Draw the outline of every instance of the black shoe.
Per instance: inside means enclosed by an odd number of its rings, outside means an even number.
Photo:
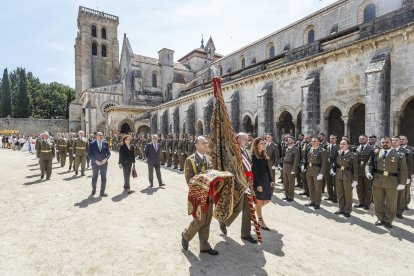
[[[371,208],[368,206],[364,206],[363,209],[365,210],[369,210]]]
[[[315,206],[315,204],[313,203],[306,203],[305,206]]]
[[[400,219],[403,219],[404,218],[402,214],[396,214],[396,217]]]
[[[314,209],[320,209],[320,205],[314,205]]]
[[[85,176],[85,173],[81,173],[81,176]]]
[[[75,175],[78,175],[78,171],[75,171]]]
[[[356,208],[362,208],[365,206],[362,204],[357,204],[352,207]]]
[[[306,192],[303,192],[299,193],[299,195],[307,195],[307,193]]]
[[[47,177],[46,180],[50,180],[50,177]]]
[[[161,187],[165,186],[165,183],[159,183],[159,187]]]
[[[150,183],[150,187],[153,187],[153,185],[154,184]]]
[[[92,190],[91,195],[95,195],[96,194],[96,190]]]
[[[189,243],[186,239],[185,241],[184,237],[182,233],[182,239],[181,243],[184,250],[188,250],[189,244]]]
[[[350,213],[344,213],[343,215],[348,218],[350,217]]]
[[[263,226],[259,224],[259,227],[262,229],[266,231],[270,231],[270,228],[266,227]]]
[[[134,190],[131,190],[127,192],[127,194],[131,194],[135,192]]]
[[[384,222],[385,229],[386,228],[391,229],[392,227],[391,223],[389,222]]]
[[[385,223],[381,220],[379,220],[375,222],[375,225],[378,226],[383,226],[384,224]]]
[[[283,198],[281,199],[283,200],[287,200],[289,199],[285,197]]]
[[[288,199],[285,201],[289,202],[293,202],[295,200],[293,199]]]
[[[405,210],[410,210],[409,207],[405,207]]]
[[[222,222],[219,222],[220,229],[224,235],[227,235],[227,229],[226,225]]]
[[[327,197],[329,198],[324,198],[324,200],[329,201],[333,201],[333,198]]]
[[[211,249],[207,249],[209,250],[200,250],[201,253],[206,253],[210,255],[218,255],[219,253],[218,251]]]
[[[104,193],[100,193],[100,196],[103,197],[108,197],[108,194]]]
[[[344,212],[342,211],[337,211],[333,214],[341,215],[339,214],[344,214]]]
[[[41,179],[45,178],[44,177],[43,174],[40,178]]]
[[[335,199],[331,201],[334,203],[338,203],[339,202]]]
[[[242,240],[245,240],[251,242],[249,243],[257,244],[257,240],[251,236],[245,236],[247,237],[242,237]]]

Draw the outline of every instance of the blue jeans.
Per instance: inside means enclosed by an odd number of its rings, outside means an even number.
[[[100,172],[101,178],[101,187],[100,194],[103,194],[105,191],[107,178],[106,177],[108,165],[108,162],[107,162],[103,165],[98,165],[94,162],[91,162],[93,175],[92,176],[92,187],[95,192],[96,190],[96,186],[99,172]]]

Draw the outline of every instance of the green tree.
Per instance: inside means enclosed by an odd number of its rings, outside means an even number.
[[[25,69],[21,68],[20,69],[17,73],[18,73],[18,87],[16,95],[17,97],[16,105],[15,110],[15,117],[18,118],[27,118],[32,115],[31,114],[31,98],[28,91],[28,84]]]
[[[11,95],[10,87],[10,83],[9,76],[7,68],[5,68],[3,73],[2,84],[1,102],[2,110],[2,117],[7,117],[8,115],[12,115]]]

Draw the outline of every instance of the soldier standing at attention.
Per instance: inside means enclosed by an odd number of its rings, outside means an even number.
[[[169,133],[168,138],[166,144],[166,151],[167,161],[166,165],[167,167],[171,167],[172,163],[172,143],[173,143],[172,139],[172,135],[170,134]]]
[[[324,175],[323,173],[328,169],[325,169],[329,166],[328,159],[328,154],[326,150],[321,147],[321,140],[317,137],[311,138],[311,147],[307,155],[307,161],[305,169],[306,171],[306,177],[309,189],[310,195],[310,203],[305,204],[305,206],[313,206],[315,210],[320,208],[322,193],[322,188]]]
[[[397,210],[396,217],[400,219],[403,219],[403,212],[405,211],[406,201],[405,190],[406,186],[410,184],[411,182],[411,177],[413,164],[413,160],[412,155],[410,151],[401,147],[401,140],[399,136],[394,136],[392,139],[392,147],[398,152],[403,155],[404,155],[406,161],[407,167],[407,179],[405,183],[404,189],[402,189],[398,191],[397,203]]]
[[[52,171],[52,161],[55,156],[55,146],[54,142],[49,139],[49,135],[46,131],[42,134],[42,138],[39,142],[38,140],[37,151],[37,157],[40,163],[41,179],[43,179],[46,171],[46,180],[50,180],[51,175]]]
[[[299,164],[299,159],[300,155],[299,150],[295,145],[295,141],[293,136],[288,135],[286,136],[287,142],[287,146],[284,157],[283,162],[283,181],[285,196],[285,198],[281,198],[289,202],[294,201],[294,193],[295,185],[296,171]]]
[[[185,135],[181,134],[179,135],[179,139],[177,143],[177,152],[179,164],[179,170],[182,171],[184,170],[184,163],[186,159],[185,156],[185,148],[184,150],[185,143],[184,136]]]
[[[411,175],[409,174],[407,178],[410,179],[410,183],[408,185],[408,181],[407,179],[407,184],[405,187],[405,210],[409,210],[409,208],[408,206],[411,200],[411,193],[410,195],[411,188],[411,184],[412,180],[414,177],[414,163],[413,166],[411,168]],[[411,153],[413,160],[414,158],[414,152],[413,147],[408,145],[408,138],[404,135],[400,135],[401,143],[401,147],[407,150]],[[410,171],[410,168],[408,168],[408,171]],[[409,165],[407,162],[407,166]]]
[[[176,136],[175,134],[172,146],[173,158],[173,169],[178,169],[179,160],[178,151],[178,142],[179,142],[177,134]]]
[[[84,132],[79,130],[78,134],[78,138],[76,138],[73,142],[72,147],[73,153],[75,157],[75,175],[78,175],[78,170],[80,164],[81,166],[81,175],[84,176],[85,174],[85,170],[86,160],[88,153],[89,142],[88,141],[84,136]]]
[[[187,157],[194,153],[195,151],[195,149],[194,136],[190,134],[188,140],[186,150],[186,155]]]
[[[298,139],[295,145],[299,150],[299,161],[300,163],[303,157],[302,154],[302,150],[301,150],[304,143],[304,134],[299,134],[298,137]],[[301,170],[299,165],[296,172],[296,178],[297,182],[296,187],[303,188],[303,182],[301,176]]]
[[[277,168],[279,161],[280,156],[279,155],[279,149],[277,145],[273,142],[273,135],[269,133],[265,135],[266,139],[266,153],[268,157],[268,164],[271,174],[272,178],[272,182],[276,183],[275,182],[275,171]],[[272,195],[275,187],[271,187],[272,191]]]
[[[68,143],[66,139],[63,134],[59,134],[59,132],[57,135],[58,137],[56,145],[57,145],[58,150],[58,154],[60,157],[61,168],[62,167],[64,167],[66,163],[66,159]]]
[[[376,146],[377,137],[374,135],[373,135],[369,136],[369,138],[368,143],[375,149],[373,150],[377,149],[381,149],[381,146],[380,148],[377,144]]]
[[[330,142],[327,146],[328,156],[328,160],[330,165],[329,168],[330,168],[334,167],[338,156],[338,152],[339,148],[337,144],[337,136],[332,134],[331,136],[330,134]],[[337,195],[335,179],[335,175],[333,175],[328,171],[326,175],[325,174],[325,179],[327,187],[328,194],[328,198],[323,199],[325,200],[332,201],[332,202],[337,203]]]
[[[71,171],[73,165],[73,170],[75,170],[75,161],[74,163],[75,158],[73,152],[73,143],[75,139],[75,133],[70,133],[70,137],[67,142],[67,150],[69,157],[69,167],[68,171]]]
[[[161,161],[160,165],[162,166],[165,165],[166,161],[166,154],[165,150],[166,142],[166,134],[162,134],[164,135],[161,135],[159,141],[161,153]]]
[[[356,154],[350,151],[350,141],[345,139],[340,142],[340,152],[337,156],[335,161],[332,165],[330,172],[331,175],[335,176],[337,197],[339,202],[339,210],[334,213],[337,214],[342,214],[346,217],[350,217],[350,214],[352,210],[352,189],[358,185],[357,178],[358,180],[358,164]]]
[[[368,144],[368,138],[365,134],[359,135],[359,141],[360,145],[356,148],[356,154],[358,165],[358,175],[359,173],[358,179],[357,192],[359,204],[353,206],[356,208],[363,208],[366,210],[368,210],[370,206],[372,197],[372,181],[367,178],[365,174],[365,167],[374,152],[374,147]]]
[[[301,180],[303,184],[303,187],[304,191],[300,193],[298,194],[300,195],[304,195],[308,197],[309,197],[309,190],[306,178],[306,174],[305,170],[307,155],[309,151],[310,147],[310,136],[308,135],[306,135],[302,144],[301,153],[301,158],[300,160],[301,164],[301,168],[300,172],[301,176]]]
[[[378,226],[384,226],[387,228],[392,228],[392,224],[397,212],[397,205],[398,191],[404,189],[407,178],[407,166],[404,154],[398,152],[391,147],[391,139],[388,137],[383,137],[381,141],[382,148],[375,150],[366,167],[366,175],[369,180],[373,179],[373,194],[375,205],[375,213],[378,219],[374,224]]]

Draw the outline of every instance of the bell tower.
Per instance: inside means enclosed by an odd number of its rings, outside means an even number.
[[[118,78],[119,64],[119,45],[117,37],[117,30],[119,23],[119,17],[99,11],[80,6],[78,14],[77,23],[78,31],[75,46],[76,87],[77,97],[81,95],[83,91],[89,88],[104,86],[113,83]]]

